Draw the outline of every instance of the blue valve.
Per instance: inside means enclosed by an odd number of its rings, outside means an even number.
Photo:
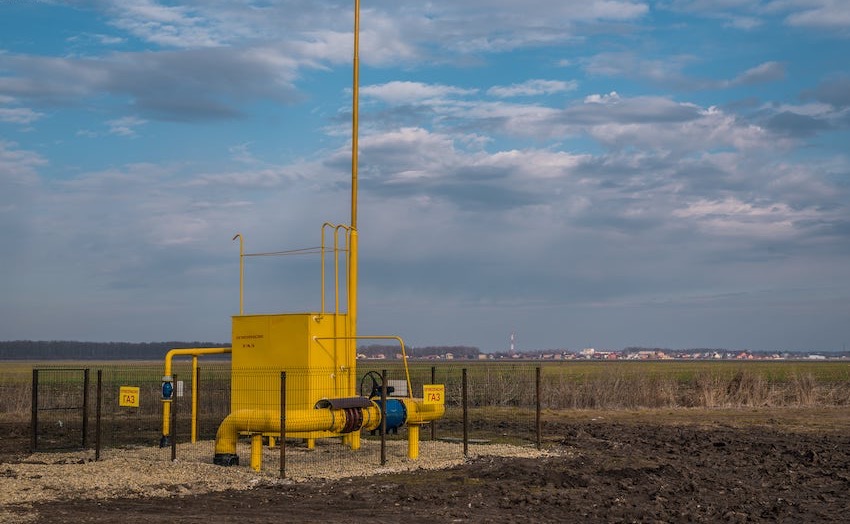
[[[172,381],[163,381],[162,386],[162,400],[170,400],[172,399],[174,387]]]

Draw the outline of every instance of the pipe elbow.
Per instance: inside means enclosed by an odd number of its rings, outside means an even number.
[[[221,423],[217,431],[215,441],[215,452],[216,456],[223,454],[231,454],[235,455],[238,435],[237,413],[230,413]]]

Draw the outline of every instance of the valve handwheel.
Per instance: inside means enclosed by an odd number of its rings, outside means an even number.
[[[368,378],[371,382],[371,389],[368,395],[368,398],[380,397],[383,384],[383,378],[381,374],[374,370],[368,372],[362,377],[359,390],[360,396],[366,396],[364,393],[364,387],[367,383]]]

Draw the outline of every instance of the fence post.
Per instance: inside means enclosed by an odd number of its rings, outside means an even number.
[[[434,441],[436,440],[436,420],[432,420],[430,423],[431,436],[431,440]],[[431,384],[436,384],[436,366],[431,366]]]
[[[102,402],[102,371],[100,368],[97,372],[96,410],[95,447],[95,461],[100,461],[101,441],[101,424]]]
[[[468,456],[468,392],[467,369],[463,367],[462,372],[462,384],[463,428],[463,450],[464,456]]]
[[[381,423],[380,427],[381,443],[381,464],[383,467],[386,463],[386,414],[387,392],[387,371],[385,368],[382,372],[381,399]]]
[[[286,478],[286,423],[286,372],[281,370],[280,379],[281,383],[280,390],[280,433],[279,437],[280,459],[280,478],[282,479]]]
[[[171,417],[171,426],[170,430],[171,436],[171,462],[176,461],[177,435],[177,428],[176,424],[177,418],[176,414],[177,410],[176,392],[175,397],[172,402],[170,415]],[[173,374],[173,380],[176,385],[177,382],[177,374]]]
[[[83,371],[84,376],[83,393],[82,418],[82,443],[81,447],[85,450],[88,440],[88,409],[89,387],[90,382],[89,377],[89,368],[85,368]]]
[[[537,366],[535,372],[536,407],[536,446],[539,451],[542,446],[542,439],[541,432],[542,434],[541,419],[541,367]]]
[[[38,429],[38,386],[39,370],[33,368],[31,401],[31,452],[37,451]]]

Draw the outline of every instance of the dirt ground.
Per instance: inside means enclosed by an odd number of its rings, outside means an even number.
[[[166,521],[263,523],[270,522],[424,522],[847,522],[850,511],[850,418],[844,409],[829,410],[626,412],[547,417],[545,446],[554,453],[540,458],[477,457],[450,469],[412,472],[333,481],[288,482],[256,485],[253,489],[161,498],[90,500],[71,498],[5,510],[33,522],[89,522],[130,524]]]

